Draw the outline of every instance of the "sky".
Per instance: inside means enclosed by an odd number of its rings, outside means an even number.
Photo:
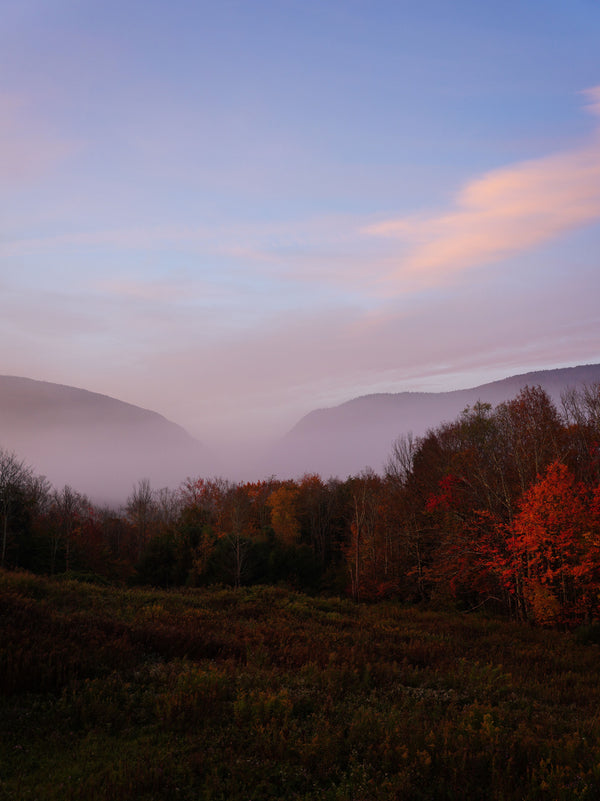
[[[239,443],[283,435],[307,412],[367,393],[459,389],[531,370],[600,362],[600,4],[595,0],[419,0],[43,0],[0,0],[0,373],[67,384],[110,395],[161,413],[206,443]]]

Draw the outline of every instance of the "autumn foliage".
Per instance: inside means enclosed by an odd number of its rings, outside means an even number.
[[[405,437],[394,443],[384,474],[368,471],[342,479],[308,475],[295,479],[236,483],[217,478],[191,477],[177,490],[154,490],[146,480],[139,481],[122,510],[100,509],[70,487],[54,491],[12,455],[0,451],[0,516],[3,562],[7,568],[22,567],[41,573],[92,573],[109,581],[169,587],[180,586],[282,584],[301,590],[346,593],[358,602],[393,598],[406,602],[456,606],[465,610],[481,608],[544,626],[570,626],[597,621],[600,610],[600,385],[566,393],[560,410],[540,387],[526,387],[512,400],[493,408],[481,402],[419,438]]]
[[[505,575],[526,617],[540,623],[569,622],[591,619],[597,610],[600,587],[600,523],[594,502],[598,492],[590,494],[563,463],[554,462],[524,496],[520,510],[511,527],[508,547],[510,558]]]

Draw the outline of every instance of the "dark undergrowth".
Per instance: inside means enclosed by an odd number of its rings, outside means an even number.
[[[339,801],[426,799],[570,800],[600,798],[600,690],[598,638],[536,629],[500,620],[407,608],[390,602],[360,607],[347,600],[304,596],[277,588],[172,591],[126,590],[73,581],[50,580],[23,573],[0,573],[0,800],[21,801],[212,799],[328,799]]]

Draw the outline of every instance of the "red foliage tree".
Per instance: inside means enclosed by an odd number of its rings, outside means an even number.
[[[589,619],[597,614],[600,585],[600,547],[598,525],[599,517],[596,502],[598,490],[592,499],[583,484],[575,480],[574,476],[564,464],[553,462],[539,479],[524,495],[520,510],[513,523],[508,544],[510,556],[504,572],[505,577],[517,599],[525,617],[541,624],[565,623],[570,624]]]

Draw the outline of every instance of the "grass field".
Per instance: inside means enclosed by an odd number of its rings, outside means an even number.
[[[279,589],[157,591],[121,589],[68,580],[51,580],[24,573],[0,572],[0,799],[42,801],[121,799],[366,799],[569,799],[600,799],[600,653],[592,632],[559,633],[477,616],[421,610],[390,603],[357,606],[348,600],[304,596]]]

